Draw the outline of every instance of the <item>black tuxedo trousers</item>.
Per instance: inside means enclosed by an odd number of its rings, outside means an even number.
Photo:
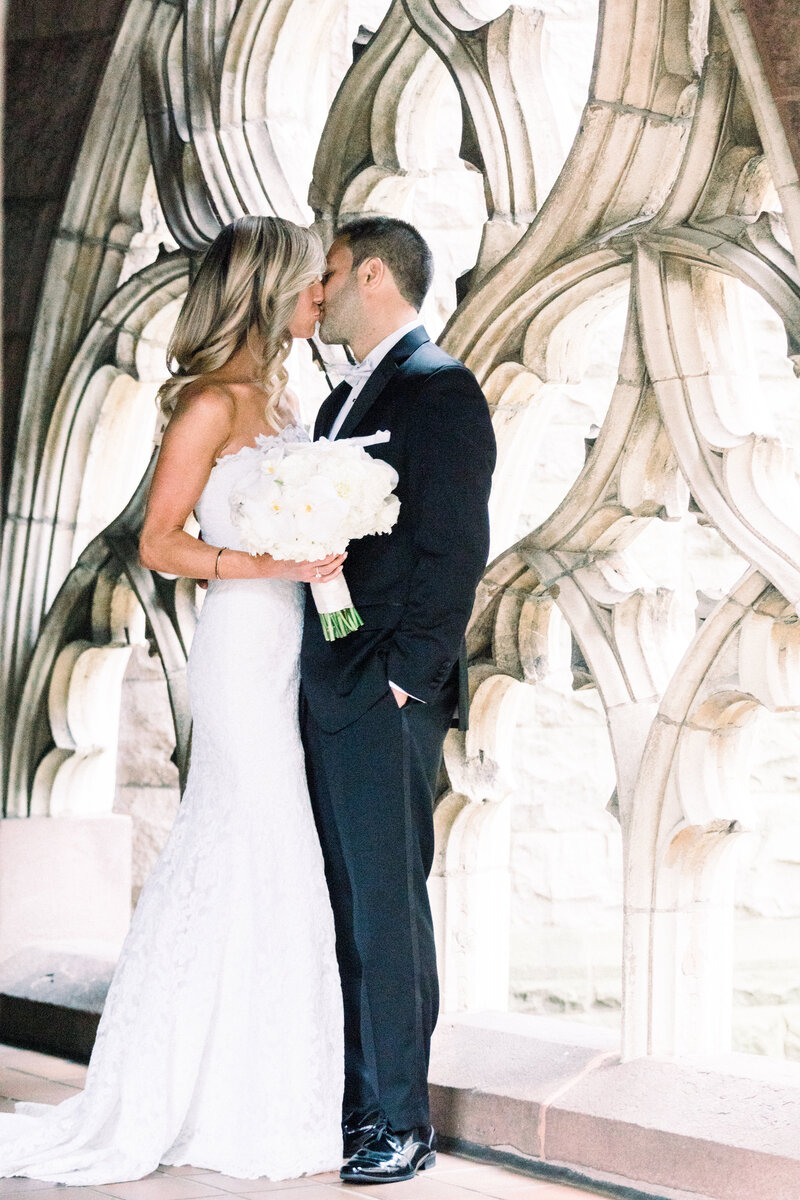
[[[443,744],[455,702],[455,693],[449,690],[430,705],[408,700],[401,709],[390,691],[346,729],[328,733],[317,724],[306,702],[302,706],[302,725],[312,803],[322,845],[334,916],[345,1009],[345,1087],[343,1113],[381,1108],[391,1127],[399,1131],[430,1123],[427,1081],[430,1041],[438,1013],[438,983],[432,920],[426,884],[433,860],[433,803]]]

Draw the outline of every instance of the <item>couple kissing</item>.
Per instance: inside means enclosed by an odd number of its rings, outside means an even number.
[[[84,1186],[141,1178],[161,1164],[190,1165],[244,1178],[286,1179],[336,1169],[349,1184],[405,1180],[436,1162],[427,1086],[430,1041],[439,1008],[434,939],[426,882],[433,860],[433,804],[445,735],[454,719],[467,720],[464,633],[488,552],[488,499],[496,452],[487,403],[472,373],[430,341],[418,315],[432,278],[431,252],[416,228],[389,217],[365,217],[341,228],[326,256],[317,234],[279,218],[246,216],[221,230],[193,279],[169,346],[171,375],[159,393],[166,422],[140,542],[141,562],[153,570],[209,582],[187,665],[193,725],[191,766],[180,812],[137,905],[104,1008],[84,1091],[55,1107],[26,1104],[0,1117],[0,1173]],[[392,532],[351,541],[347,552],[306,563],[246,553],[231,514],[231,495],[276,443],[308,440],[284,365],[293,338],[311,338],[318,325],[322,341],[348,345],[358,364],[322,404],[311,436],[331,440],[389,432],[368,450],[396,470],[399,514]],[[336,579],[343,569],[363,626],[327,642],[305,584]],[[192,511],[201,525],[201,541],[184,531]]]

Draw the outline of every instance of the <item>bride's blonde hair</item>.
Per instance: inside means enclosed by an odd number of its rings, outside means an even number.
[[[324,271],[325,255],[319,235],[282,218],[250,215],[238,218],[224,227],[207,251],[188,292],[166,350],[172,377],[159,388],[158,403],[166,419],[173,413],[180,390],[195,379],[221,367],[246,342],[257,363],[256,379],[266,391],[265,418],[272,425],[288,380],[284,362],[292,344],[288,329],[300,292],[316,280]]]

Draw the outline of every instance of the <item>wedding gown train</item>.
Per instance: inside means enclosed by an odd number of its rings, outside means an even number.
[[[190,1164],[239,1177],[292,1178],[337,1167],[341,1161],[341,1101],[343,1082],[342,1008],[331,912],[307,789],[297,715],[302,607],[302,585],[279,580],[229,581],[210,582],[190,653],[188,672],[193,721],[192,759],[186,792],[169,839],[141,895],[105,1005],[84,1091],[55,1107],[26,1103],[0,1118],[0,1173],[84,1186],[140,1178],[161,1164]],[[231,491],[257,465],[267,438],[217,462],[196,509],[205,540],[212,544],[239,548],[227,501]],[[303,433],[289,428],[279,436],[296,441]]]

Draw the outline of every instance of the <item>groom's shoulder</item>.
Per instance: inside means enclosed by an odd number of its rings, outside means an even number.
[[[474,374],[466,365],[443,350],[432,341],[420,346],[406,362],[408,370],[403,379],[406,402],[411,401],[418,428],[430,430],[453,426],[469,426],[475,436],[492,443],[494,439],[488,402]]]
[[[402,372],[406,379],[422,382],[432,377],[452,374],[463,379],[474,380],[474,376],[466,365],[449,354],[431,340],[420,345],[403,365]]]

